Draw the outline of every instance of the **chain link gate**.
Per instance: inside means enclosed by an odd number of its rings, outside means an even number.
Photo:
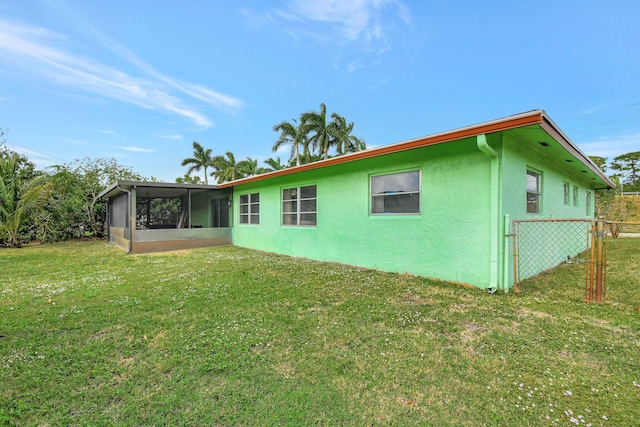
[[[562,263],[585,262],[585,301],[592,301],[595,295],[596,302],[601,302],[604,297],[606,277],[604,266],[606,257],[605,232],[597,233],[595,227],[597,223],[590,219],[534,219],[530,220],[513,220],[513,259],[514,286],[526,279],[557,266]]]

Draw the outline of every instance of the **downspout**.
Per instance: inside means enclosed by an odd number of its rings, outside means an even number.
[[[511,223],[509,214],[504,214],[504,233],[503,252],[502,271],[502,283],[505,293],[508,293],[510,288],[509,283],[509,252],[508,247],[509,249],[510,240],[513,236],[511,229]]]
[[[486,139],[486,135],[482,134],[477,136],[477,146],[479,150],[490,158],[491,163],[490,210],[490,282],[487,290],[491,293],[497,292],[498,287],[499,261],[499,190],[499,155],[493,148],[489,146]]]
[[[123,188],[119,185],[118,184],[117,188],[128,194],[127,213],[127,220],[129,224],[130,230],[130,232],[127,255],[128,253],[129,255],[132,251],[132,243],[134,236],[134,232],[132,228],[131,219],[131,191],[127,189]]]

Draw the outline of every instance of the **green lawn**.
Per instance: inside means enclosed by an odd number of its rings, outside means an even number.
[[[0,425],[66,426],[71,425],[339,425],[530,426],[567,425],[618,426],[637,425],[640,418],[640,294],[640,239],[627,238],[609,242],[609,287],[605,304],[583,304],[583,264],[565,265],[521,285],[523,292],[497,295],[424,279],[286,257],[233,247],[223,247],[148,255],[128,255],[104,242],[80,242],[0,250]]]

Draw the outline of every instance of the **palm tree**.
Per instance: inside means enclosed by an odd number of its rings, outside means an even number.
[[[205,149],[196,141],[194,141],[193,144],[194,153],[193,157],[183,159],[181,165],[184,166],[191,165],[189,169],[187,170],[186,175],[189,175],[195,171],[204,170],[204,179],[205,185],[208,185],[208,176],[207,169],[210,167],[214,167],[214,159],[212,156],[212,149]]]
[[[353,135],[349,135],[349,142],[345,151],[347,153],[362,151],[367,149],[366,144],[366,142],[362,139]]]
[[[287,167],[287,165],[283,165],[279,156],[275,158],[277,159],[269,158],[263,161],[267,166],[264,170],[265,172],[269,172],[283,169]]]
[[[348,124],[347,125],[346,119],[342,116],[336,113],[331,113],[332,120],[329,124],[333,140],[332,143],[336,150],[337,155],[341,155],[345,153],[349,143],[349,136],[354,125],[353,122]]]
[[[248,157],[244,160],[238,162],[238,169],[243,176],[246,177],[257,175],[259,172],[258,163],[257,159],[252,159]]]
[[[9,247],[20,247],[20,227],[23,217],[30,208],[34,206],[46,196],[50,189],[50,185],[43,183],[47,176],[41,175],[24,182],[20,178],[20,156],[15,153],[10,153],[0,158],[0,234],[7,233]]]
[[[301,124],[303,127],[306,134],[313,131],[313,135],[309,139],[309,141],[314,148],[318,150],[318,153],[322,155],[324,159],[328,159],[328,152],[334,140],[335,129],[327,123],[326,110],[326,104],[320,103],[320,112],[310,111],[302,114],[301,119]]]
[[[337,155],[341,155],[359,151],[366,149],[366,145],[365,141],[357,137],[351,133],[354,127],[354,123],[352,122],[348,123],[344,117],[336,113],[331,114],[332,120],[329,125],[333,139],[332,145],[335,146]]]
[[[232,181],[244,177],[244,175],[241,169],[241,162],[236,164],[235,157],[232,152],[228,151],[224,156],[215,156],[213,162],[215,171],[212,176],[216,177],[218,184],[228,181]]]
[[[283,121],[273,127],[273,131],[281,133],[278,139],[273,145],[271,150],[275,152],[284,145],[291,145],[291,154],[290,159],[296,159],[296,165],[301,165],[300,154],[300,148],[302,147],[306,155],[308,151],[308,145],[307,132],[302,123],[298,124],[297,120],[293,118],[293,122]]]

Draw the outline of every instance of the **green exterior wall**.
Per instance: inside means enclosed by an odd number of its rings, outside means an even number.
[[[587,218],[586,193],[592,194],[588,213],[592,213],[595,196],[594,183],[586,180],[575,167],[569,169],[564,163],[566,154],[557,143],[545,148],[538,143],[551,137],[537,126],[423,147],[415,149],[237,185],[234,189],[234,206],[239,206],[239,195],[260,192],[260,225],[239,224],[237,209],[234,215],[233,240],[234,245],[318,260],[335,262],[392,272],[406,273],[473,285],[485,289],[508,289],[514,285],[511,220],[554,218]],[[369,214],[370,195],[369,186],[371,175],[421,170],[421,213],[417,215],[377,216]],[[554,266],[566,259],[567,255],[574,256],[586,248],[586,239],[580,239],[568,245],[554,245],[561,233],[581,234],[580,226],[571,223],[559,232],[557,224],[536,233],[536,245],[550,244],[544,249],[534,245],[519,256],[538,258],[534,274]],[[317,185],[317,225],[313,227],[281,226],[281,193],[284,188]],[[541,209],[539,214],[526,214],[526,175],[529,168],[541,174]],[[569,183],[571,200],[567,206],[564,202],[564,182]],[[573,204],[573,186],[578,187],[578,205]]]
[[[552,148],[540,146],[539,141],[549,140],[549,136],[540,130],[531,136],[531,131],[504,132],[501,154],[502,164],[503,212],[509,215],[509,220],[554,219],[592,219],[594,210],[595,196],[594,183],[585,179],[581,173],[568,168],[566,158],[552,152]],[[527,270],[521,269],[520,279],[526,278],[553,267],[566,260],[568,256],[573,257],[585,250],[587,246],[586,230],[588,224],[567,222],[547,222],[549,223],[523,224],[519,225],[519,255],[528,265]],[[541,174],[541,205],[539,214],[530,214],[526,212],[526,179],[527,169]],[[500,267],[507,269],[506,274],[513,279],[513,262],[506,262]],[[511,260],[513,256],[512,245],[503,245],[502,251],[507,250],[506,259]],[[564,203],[564,183],[569,183],[569,204]],[[573,203],[573,187],[578,187],[577,207]],[[586,200],[587,191],[591,193],[590,204],[587,209]]]
[[[503,210],[510,215],[512,220],[526,219],[557,218],[588,218],[593,216],[594,193],[593,183],[586,181],[581,175],[572,172],[565,167],[564,160],[550,155],[536,142],[526,142],[516,138],[516,132],[503,134],[503,148],[501,152],[502,163],[503,201]],[[540,214],[526,214],[526,173],[528,168],[541,173],[542,177],[542,202]],[[569,182],[571,191],[571,198],[569,206],[564,204],[564,195],[563,186],[564,182]],[[590,211],[588,216],[585,203],[587,190],[592,193]],[[573,196],[572,192],[574,186],[578,186],[578,206],[573,206]]]
[[[491,160],[477,148],[475,137],[463,140],[411,150],[240,185],[234,186],[234,206],[239,206],[239,195],[260,192],[260,225],[239,224],[237,210],[234,218],[233,241],[234,245],[319,260],[337,262],[387,271],[412,274],[470,284],[485,289],[490,283],[490,231],[487,226],[491,213],[490,175],[491,171]],[[373,216],[369,214],[369,181],[371,175],[393,173],[420,169],[422,186],[420,215],[387,216]],[[281,226],[281,189],[317,184],[317,227]]]

